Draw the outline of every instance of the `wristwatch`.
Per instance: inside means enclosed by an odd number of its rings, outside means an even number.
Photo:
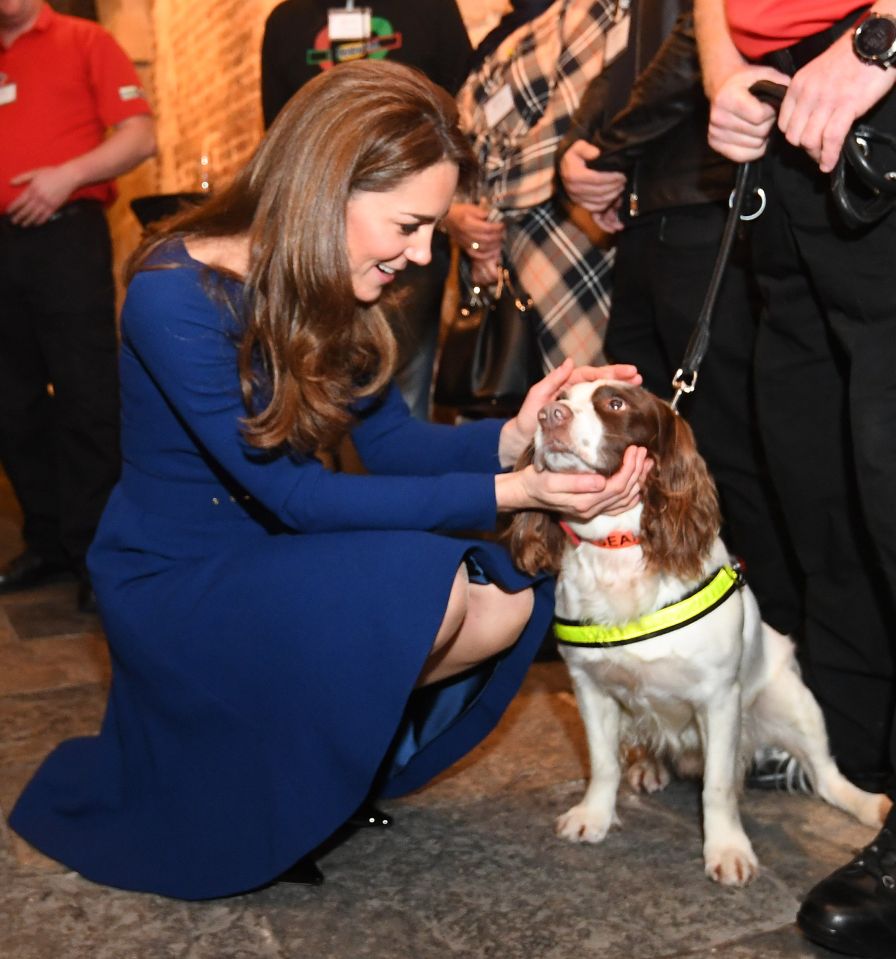
[[[886,15],[872,13],[859,24],[853,35],[853,48],[856,56],[864,62],[886,69],[896,63],[896,18]]]

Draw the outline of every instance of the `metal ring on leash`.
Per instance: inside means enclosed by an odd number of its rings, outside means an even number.
[[[759,207],[755,212],[748,214],[739,214],[740,221],[751,221],[757,219],[764,212],[767,203],[765,190],[760,186],[754,191],[754,195],[759,197],[760,201]],[[733,209],[735,200],[736,189],[731,191],[728,202],[729,209]]]
[[[690,380],[686,381],[684,378],[685,373],[683,368],[679,368],[676,373],[672,381],[672,386],[676,391],[670,404],[672,410],[677,414],[677,407],[682,395],[692,393],[696,387],[698,376],[698,371],[693,369],[690,373]]]

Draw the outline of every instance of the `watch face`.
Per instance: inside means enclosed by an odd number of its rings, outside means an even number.
[[[857,44],[862,54],[869,57],[880,57],[888,53],[896,42],[896,23],[887,17],[871,15],[860,27],[856,36]]]

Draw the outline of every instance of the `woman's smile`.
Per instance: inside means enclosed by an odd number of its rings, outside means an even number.
[[[411,263],[423,266],[430,261],[432,236],[435,225],[445,213],[456,190],[458,174],[456,165],[449,161],[442,161],[404,179],[395,189],[381,192],[358,191],[349,199],[346,210],[346,241],[353,288],[356,298],[363,302],[375,302],[386,285]]]

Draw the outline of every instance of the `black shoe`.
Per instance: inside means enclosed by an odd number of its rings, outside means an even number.
[[[379,828],[383,828],[391,826],[393,822],[392,817],[385,813],[370,802],[365,802],[359,808],[347,821],[347,824],[355,828],[366,828],[370,827]]]
[[[797,916],[797,923],[807,938],[832,950],[851,956],[873,959],[892,959],[896,954],[896,835],[885,826],[875,840],[846,865],[838,869],[812,889],[803,903]]]
[[[276,881],[297,884],[319,885],[324,882],[324,875],[315,862],[310,856],[305,856],[297,861],[294,865],[278,876]]]
[[[784,750],[773,747],[761,747],[754,755],[753,761],[747,773],[746,784],[747,788],[785,792],[791,794],[803,794],[810,795],[814,793],[812,784],[805,770],[793,756]]]
[[[13,559],[0,572],[0,594],[33,588],[58,580],[70,571],[67,564],[47,560],[28,549]]]

